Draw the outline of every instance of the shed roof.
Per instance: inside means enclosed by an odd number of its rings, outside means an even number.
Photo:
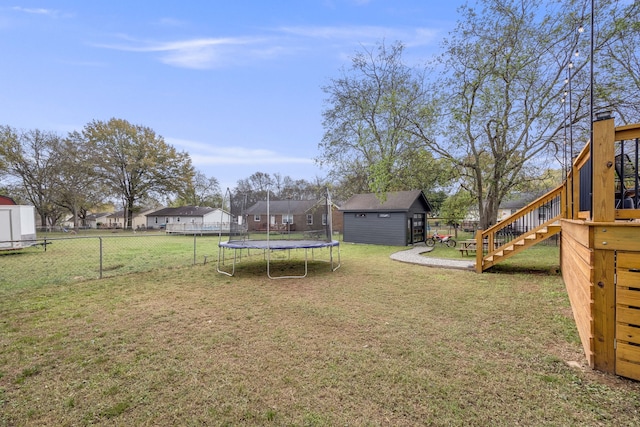
[[[16,202],[11,198],[7,196],[0,195],[0,205],[16,205]]]
[[[429,212],[431,210],[431,206],[421,190],[413,190],[411,191],[406,191],[390,192],[386,193],[386,199],[383,203],[375,193],[358,194],[354,195],[341,206],[341,211],[408,211],[416,201],[421,199]]]

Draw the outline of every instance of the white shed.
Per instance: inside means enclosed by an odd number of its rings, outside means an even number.
[[[0,250],[18,249],[30,246],[34,244],[36,239],[35,216],[35,211],[33,206],[16,205],[0,205]]]

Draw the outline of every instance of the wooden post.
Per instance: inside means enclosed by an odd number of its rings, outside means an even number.
[[[614,143],[615,138],[614,119],[607,119],[593,122],[593,135],[592,148],[593,158],[591,159],[592,169],[593,194],[592,195],[592,220],[595,222],[611,222],[615,220],[615,202],[614,198],[615,188],[615,152]]]
[[[599,250],[595,249],[593,254],[594,268],[594,281],[592,285],[592,295],[593,299],[591,311],[593,322],[593,368],[604,372],[615,373],[615,317],[616,297],[614,275],[614,250]]]
[[[476,234],[476,273],[483,273],[483,259],[484,255],[483,242],[483,229],[477,229]]]
[[[593,344],[594,368],[604,372],[615,373],[615,296],[615,267],[614,260],[615,252],[610,242],[602,241],[595,241],[596,237],[593,235],[589,238],[593,239],[591,247],[600,249],[594,249],[593,256],[594,263],[592,288],[593,303],[592,308],[593,330]],[[615,218],[615,167],[615,131],[613,118],[593,122],[592,160],[592,219],[594,228],[606,228],[606,226],[596,224],[602,222],[613,222]],[[600,235],[599,229],[595,234]]]

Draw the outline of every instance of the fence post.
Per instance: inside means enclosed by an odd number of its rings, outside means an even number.
[[[103,244],[102,237],[100,236],[98,237],[99,241],[99,278],[102,279],[103,273]]]

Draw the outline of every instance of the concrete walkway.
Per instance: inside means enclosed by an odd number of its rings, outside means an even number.
[[[434,247],[428,247],[423,244],[419,244],[411,248],[394,253],[390,256],[393,260],[433,267],[469,270],[475,270],[475,257],[473,261],[426,257],[421,255],[420,254],[434,250]]]

